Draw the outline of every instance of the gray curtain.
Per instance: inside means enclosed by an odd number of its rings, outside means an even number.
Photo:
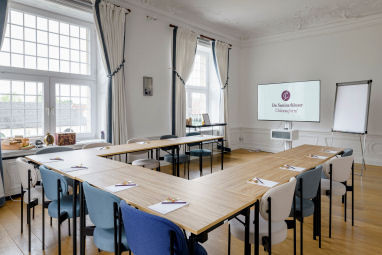
[[[0,0],[0,48],[1,48],[5,33],[7,20],[8,11],[8,0]],[[3,179],[4,181],[3,172],[2,162],[1,145],[0,147],[0,195],[0,207],[4,205],[5,201],[4,192],[4,186]],[[0,138],[0,142],[1,144],[1,140]]]

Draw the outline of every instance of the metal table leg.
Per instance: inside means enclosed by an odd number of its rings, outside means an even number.
[[[244,254],[246,255],[250,255],[251,253],[250,248],[251,250],[250,240],[249,242],[250,228],[250,208],[246,208],[244,214],[245,212],[245,237],[244,250]]]
[[[221,170],[223,170],[224,166],[223,167],[224,155],[224,139],[221,139]]]
[[[78,182],[77,180],[73,180],[73,213],[72,211],[73,217],[73,255],[76,255],[77,253],[77,219],[76,221],[77,215],[76,216],[77,211],[76,209],[77,199],[77,190]]]

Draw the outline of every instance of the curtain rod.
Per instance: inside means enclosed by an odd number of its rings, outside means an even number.
[[[218,41],[215,39],[201,34],[199,36],[202,38],[212,41]],[[178,26],[171,24],[168,26],[174,28],[178,27]],[[230,48],[232,48],[232,44],[226,43],[228,44]]]

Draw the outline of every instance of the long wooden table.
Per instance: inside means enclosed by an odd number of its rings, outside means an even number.
[[[131,180],[137,183],[137,187],[115,193],[120,198],[141,210],[167,218],[182,228],[190,232],[192,241],[205,240],[208,232],[221,225],[224,221],[232,218],[239,214],[244,214],[246,219],[245,226],[245,254],[250,254],[249,231],[249,216],[250,208],[254,205],[258,205],[258,200],[269,188],[246,183],[250,178],[257,177],[283,183],[300,173],[279,168],[285,164],[304,167],[308,170],[322,163],[344,150],[339,148],[333,148],[309,145],[303,145],[285,152],[274,154],[242,164],[190,181],[166,174],[104,158],[102,157],[157,148],[154,146],[160,146],[160,148],[189,143],[201,142],[202,137],[190,139],[186,137],[163,142],[151,142],[144,144],[135,144],[112,146],[107,150],[91,149],[79,151],[57,153],[53,155],[63,158],[64,162],[46,163],[53,154],[48,154],[28,156],[28,160],[40,165],[44,164],[49,168],[75,180],[75,187],[85,181],[103,190],[108,186],[119,183],[123,180]],[[171,196],[189,201],[189,205],[165,215],[160,215],[148,207],[163,200]],[[62,169],[72,165],[81,163],[89,168],[73,172],[63,172]],[[328,156],[326,160],[310,158],[310,154]],[[223,139],[222,138],[209,136],[203,138],[211,140]],[[85,235],[81,234],[81,254],[84,250],[82,239]],[[338,151],[336,153],[325,153],[326,149]],[[81,219],[81,231],[85,221]],[[74,219],[73,228],[77,226]],[[83,192],[80,197],[83,202]],[[74,245],[73,254],[76,250]]]

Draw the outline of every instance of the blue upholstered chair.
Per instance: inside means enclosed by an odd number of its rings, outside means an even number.
[[[320,195],[320,184],[321,178],[322,166],[315,167],[316,168],[298,175],[296,178],[297,182],[295,193],[296,204],[296,208],[294,211],[293,204],[290,216],[293,216],[293,212],[296,212],[296,217],[300,222],[300,240],[301,254],[303,249],[303,226],[304,218],[309,216],[314,215],[314,220],[313,235],[315,240],[317,233],[319,236],[319,247],[321,247],[321,224],[320,220],[321,218],[320,214],[321,210]]]
[[[164,161],[169,163],[173,163],[173,159],[176,164],[177,162],[178,164],[176,155],[173,155],[172,150],[175,148],[173,147],[164,147],[160,149],[168,153],[164,155],[163,159]],[[185,176],[186,165],[188,158],[186,154],[180,153],[179,154],[179,164],[184,164],[184,174]],[[159,138],[162,140],[174,138],[178,138],[178,136],[174,135],[164,135]]]
[[[37,155],[42,154],[55,153],[62,152],[73,151],[73,148],[67,147],[56,146],[54,147],[46,147],[42,149],[37,151],[36,153]],[[73,187],[73,180],[67,177],[63,177],[65,178],[68,185]]]
[[[58,240],[59,244],[58,249],[58,253],[61,254],[61,223],[67,219],[73,218],[73,199],[72,195],[68,195],[68,185],[65,178],[61,175],[49,169],[44,166],[40,166],[40,170],[42,181],[43,187],[43,191],[42,198],[44,204],[44,194],[51,201],[48,206],[48,212],[49,216],[53,218],[57,218],[58,226]],[[45,210],[43,206],[43,222],[42,220],[43,228],[43,239],[42,244],[44,250],[44,226]],[[79,216],[79,212],[80,206],[79,201],[76,205],[76,215]],[[70,220],[69,222],[69,227],[70,225]],[[69,228],[70,233],[70,227]]]
[[[128,205],[125,201],[121,201],[120,205],[127,241],[133,254],[147,254],[166,255],[170,254],[179,255],[189,255],[190,253],[188,243],[185,235],[179,227],[167,219],[138,210]],[[197,243],[194,243],[192,255],[207,255],[207,253],[203,247]]]
[[[200,176],[202,176],[203,169],[202,162],[202,157],[206,157],[209,156],[210,158],[211,172],[212,174],[212,160],[213,154],[212,150],[207,149],[203,149],[203,143],[192,143],[187,145],[189,149],[186,153],[188,155],[189,155],[188,161],[190,161],[190,157],[194,156],[195,157],[199,157],[200,163],[199,165],[200,169]],[[191,132],[186,135],[187,136],[194,136],[202,134],[199,132]],[[197,149],[191,149],[192,147],[196,147],[194,146],[199,146],[199,148]],[[188,180],[189,178],[189,165],[191,164],[188,164]]]
[[[117,251],[115,251],[115,243],[118,242],[114,237],[114,203],[120,204],[120,199],[111,193],[103,191],[99,189],[92,186],[86,182],[83,182],[83,187],[90,219],[95,226],[93,234],[93,239],[95,244],[97,248],[103,251],[114,252],[117,254]],[[122,251],[128,250],[128,245],[123,231],[122,234]]]

